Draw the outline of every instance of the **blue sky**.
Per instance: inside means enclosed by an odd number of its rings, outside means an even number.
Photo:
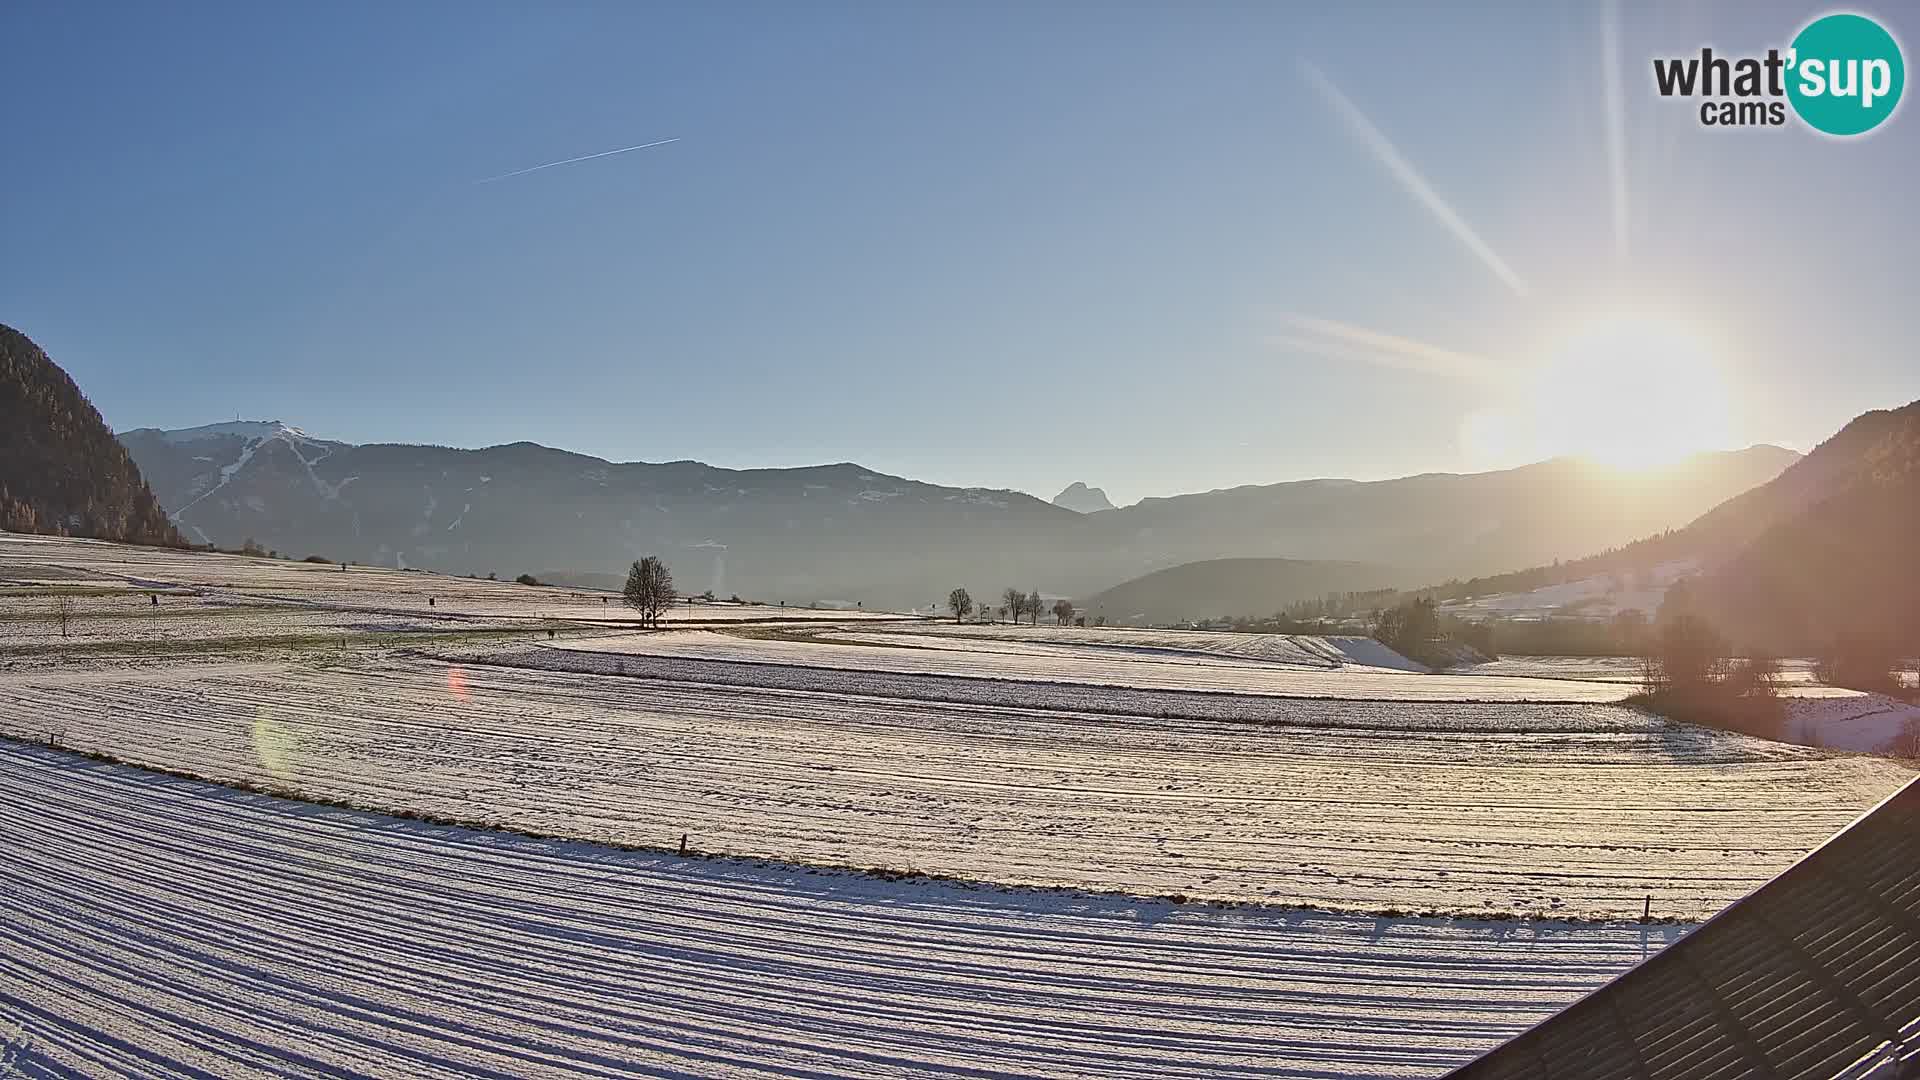
[[[0,319],[29,333],[75,376],[115,428],[277,417],[332,438],[477,446],[527,439],[621,460],[697,459],[738,467],[848,460],[934,482],[1017,487],[1044,496],[1079,478],[1121,499],[1321,475],[1376,477],[1500,464],[1461,427],[1594,317],[1653,315],[1709,338],[1731,389],[1722,441],[1811,444],[1860,411],[1920,398],[1911,295],[1920,128],[1910,106],[1865,140],[1827,141],[1801,128],[1709,131],[1690,105],[1653,96],[1649,60],[1700,49],[1764,52],[1825,7],[1790,4],[1626,5],[1619,18],[1622,216],[1616,215],[1602,59],[1603,8],[1586,4],[1432,5],[1152,4],[572,4],[82,5],[14,1],[1,12],[0,120],[9,165],[0,171]],[[1325,85],[1387,140],[1479,245],[1398,180]],[[487,183],[475,180],[568,157],[672,137],[679,143]],[[1327,337],[1328,324],[1423,344],[1431,353]],[[1536,423],[1564,431],[1608,422],[1575,404]],[[1494,373],[1448,370],[1461,355]]]

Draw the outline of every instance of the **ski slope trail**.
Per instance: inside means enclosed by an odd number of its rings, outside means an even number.
[[[551,843],[288,802],[0,742],[0,1057],[17,1077],[237,1078],[884,1077],[1431,1077],[1512,1035],[1684,934],[1681,926],[1522,924],[1235,911],[1054,893],[1010,892],[631,853],[579,843]]]

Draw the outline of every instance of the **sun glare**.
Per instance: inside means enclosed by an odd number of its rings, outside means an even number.
[[[1590,324],[1574,333],[1548,355],[1511,404],[1475,411],[1461,426],[1461,442],[1468,455],[1483,463],[1510,463],[1556,456],[1579,456],[1629,469],[1669,464],[1696,452],[1727,447],[1732,441],[1728,380],[1712,343],[1695,331],[1679,324],[1647,318],[1619,317]]]

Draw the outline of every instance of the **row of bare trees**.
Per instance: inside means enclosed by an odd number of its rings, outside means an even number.
[[[1037,589],[1025,594],[1015,587],[1007,587],[1001,594],[1002,603],[1000,609],[1000,616],[1016,622],[1030,613],[1036,626],[1041,609],[1042,601]]]
[[[1029,617],[1035,626],[1044,609],[1042,598],[1036,589],[1024,593],[1015,587],[1008,587],[1003,591],[998,612],[1000,618],[1017,621],[1023,617]],[[950,592],[947,602],[948,609],[958,622],[964,621],[976,611],[976,604],[968,590],[960,586]],[[1067,625],[1074,621],[1076,610],[1071,601],[1062,598],[1055,601],[1050,609],[1058,625]],[[979,608],[984,617],[991,609]]]

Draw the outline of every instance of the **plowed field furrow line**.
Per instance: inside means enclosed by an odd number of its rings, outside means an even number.
[[[1505,726],[1533,715],[1624,712],[1591,706],[1413,706],[1365,702],[1301,702],[1334,722],[1315,731],[1277,732],[1220,722],[1155,720],[619,679],[387,658],[369,670],[299,666],[187,672],[178,683],[20,682],[0,692],[0,730],[35,736],[18,718],[60,725],[67,743],[215,778],[297,788],[308,795],[587,839],[672,846],[684,832],[701,849],[840,865],[905,867],[987,881],[1317,905],[1342,910],[1534,911],[1564,916],[1635,916],[1651,894],[1661,915],[1699,919],[1752,889],[1900,782],[1900,766],[1648,722],[1643,734],[1516,734]],[[1396,736],[1338,723],[1346,708],[1444,711],[1454,728],[1442,737]]]
[[[1432,1074],[1512,1032],[1677,936],[1682,928],[1366,918],[1183,908],[1163,903],[972,889],[700,862],[424,825],[286,803],[11,744],[0,748],[0,892],[12,915],[0,928],[0,1028],[24,1027],[28,1076],[430,1076],[1411,1076]]]

